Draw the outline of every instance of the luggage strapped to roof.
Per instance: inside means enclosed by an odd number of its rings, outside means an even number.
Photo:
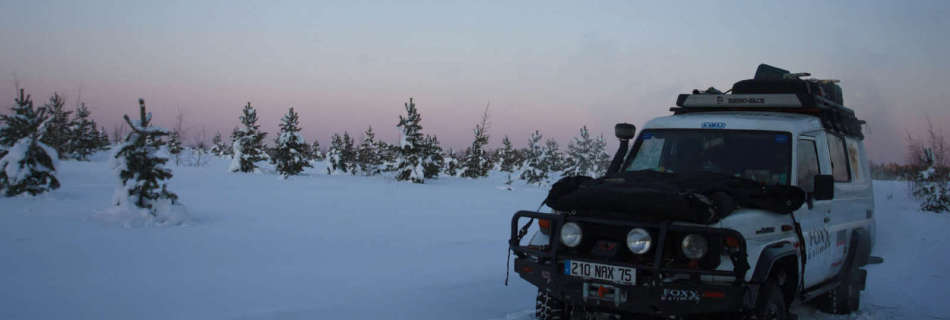
[[[703,92],[695,91],[691,94],[679,94],[676,103],[677,107],[670,109],[675,114],[724,111],[764,111],[793,113],[813,115],[820,119],[824,128],[845,135],[863,139],[861,127],[865,122],[856,118],[854,111],[843,105],[842,91],[836,80],[799,79],[810,74],[804,73],[794,74],[782,69],[763,64],[758,67],[755,78],[736,82],[728,93],[722,93],[712,88]]]

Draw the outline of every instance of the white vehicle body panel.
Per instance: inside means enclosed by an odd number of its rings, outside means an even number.
[[[806,203],[790,216],[761,210],[744,208],[739,209],[711,226],[736,230],[742,234],[746,241],[750,272],[746,273],[746,281],[751,280],[759,258],[764,249],[777,244],[788,243],[803,250],[798,251],[799,270],[801,286],[806,289],[822,283],[838,274],[844,264],[851,241],[851,231],[862,228],[869,232],[872,247],[874,238],[873,195],[867,157],[862,141],[845,136],[851,180],[834,183],[835,196],[832,200],[814,201],[811,210]],[[689,113],[656,118],[645,124],[644,130],[659,129],[744,130],[771,131],[791,133],[793,140],[791,183],[797,186],[798,166],[798,140],[803,139],[815,142],[821,175],[832,175],[828,138],[834,136],[823,127],[819,118],[809,115],[789,113],[750,111],[717,111]],[[802,239],[794,230],[788,230],[788,226],[794,227],[796,220],[801,225]]]

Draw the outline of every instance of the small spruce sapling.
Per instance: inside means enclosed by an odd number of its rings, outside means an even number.
[[[520,178],[530,184],[543,184],[548,178],[548,167],[543,157],[544,151],[541,141],[543,137],[537,129],[530,136],[528,146],[524,153],[525,153],[525,157],[524,166]]]
[[[267,133],[260,132],[256,111],[249,101],[242,109],[242,114],[239,118],[242,126],[240,129],[236,128],[232,135],[232,161],[229,168],[231,172],[242,172],[246,173],[253,172],[257,169],[257,162],[263,161],[269,159],[264,150],[263,140]]]
[[[299,115],[291,107],[286,115],[281,119],[280,128],[280,133],[275,142],[277,143],[274,159],[276,163],[276,169],[279,174],[285,178],[292,175],[297,175],[301,173],[305,167],[311,167],[308,161],[305,152],[307,146],[299,132],[301,131],[299,124]]]
[[[75,118],[71,121],[70,130],[70,139],[66,148],[73,158],[80,160],[87,160],[88,156],[102,149],[101,142],[102,137],[96,126],[95,122],[89,119],[90,112],[82,102],[75,112]]]
[[[132,130],[118,148],[114,156],[113,167],[119,178],[119,187],[116,191],[114,203],[117,207],[124,207],[130,205],[146,210],[153,217],[161,217],[163,208],[176,204],[178,196],[167,189],[167,182],[172,176],[172,171],[164,166],[168,159],[159,155],[164,143],[162,137],[169,134],[165,129],[151,126],[151,114],[146,112],[145,101],[139,98],[139,120],[131,120],[126,114],[123,118]]]
[[[399,149],[398,156],[395,162],[396,179],[399,181],[410,181],[414,183],[424,183],[425,178],[422,155],[422,146],[424,137],[421,131],[422,127],[420,124],[422,118],[417,109],[412,98],[410,98],[409,102],[405,103],[406,116],[399,115],[400,120],[396,127],[401,128],[402,137]]]
[[[487,106],[481,120],[473,129],[474,135],[474,140],[471,146],[466,149],[463,161],[463,171],[461,174],[462,177],[474,178],[487,177],[492,165],[485,147],[488,143],[489,137],[487,133],[488,125],[488,111]]]
[[[43,133],[42,142],[56,150],[60,159],[65,159],[69,153],[67,150],[70,138],[70,119],[71,111],[66,111],[64,107],[65,103],[64,98],[55,92],[43,108],[46,109],[50,117],[49,122],[45,127],[45,132]]]
[[[378,147],[379,145],[375,138],[375,134],[370,126],[364,133],[363,139],[358,147],[357,154],[357,163],[362,174],[370,176],[379,174],[381,170],[382,160]]]
[[[19,95],[15,100],[12,115],[0,115],[0,121],[3,125],[0,132],[0,190],[7,196],[13,196],[25,193],[35,195],[56,189],[61,185],[55,175],[56,160],[58,156],[56,150],[46,145],[42,141],[47,130],[46,126],[52,122],[45,106],[35,110],[29,95],[24,95],[24,90],[20,89]]]

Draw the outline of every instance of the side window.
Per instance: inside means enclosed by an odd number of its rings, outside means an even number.
[[[828,134],[827,137],[830,154],[832,169],[832,173],[835,182],[847,182],[851,181],[851,176],[848,164],[848,160],[846,154],[845,145],[841,137],[832,134]]]
[[[847,148],[847,154],[849,162],[850,171],[854,181],[863,181],[862,173],[862,169],[860,164],[860,160],[859,147],[856,141],[849,138],[845,140]]]
[[[812,140],[801,139],[798,143],[798,154],[797,161],[798,169],[797,176],[798,186],[805,190],[807,192],[814,192],[814,176],[820,174],[820,168],[817,155],[817,150],[815,142]]]

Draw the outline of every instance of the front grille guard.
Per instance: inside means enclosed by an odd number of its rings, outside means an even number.
[[[583,259],[588,261],[630,267],[652,272],[656,281],[662,281],[662,274],[687,274],[695,276],[707,275],[720,276],[734,276],[736,285],[741,284],[749,267],[747,262],[746,245],[744,238],[734,230],[706,227],[677,226],[669,222],[657,223],[647,223],[558,214],[527,211],[519,211],[512,217],[511,228],[511,236],[509,240],[510,249],[520,258],[531,256],[544,260],[549,260],[553,263],[568,256],[558,254],[561,247],[560,236],[560,226],[567,222],[578,222],[627,227],[633,228],[638,227],[658,230],[658,236],[656,240],[653,260],[652,264],[636,264],[618,263],[614,261],[603,261],[592,257]],[[739,252],[729,252],[728,254],[733,263],[733,271],[672,268],[663,267],[663,261],[666,238],[671,231],[712,235],[716,234],[724,236],[730,235],[739,240]],[[531,223],[535,219],[542,219],[551,221],[550,241],[547,250],[521,246],[521,239],[528,234],[519,234],[519,222],[520,218],[531,218]]]

